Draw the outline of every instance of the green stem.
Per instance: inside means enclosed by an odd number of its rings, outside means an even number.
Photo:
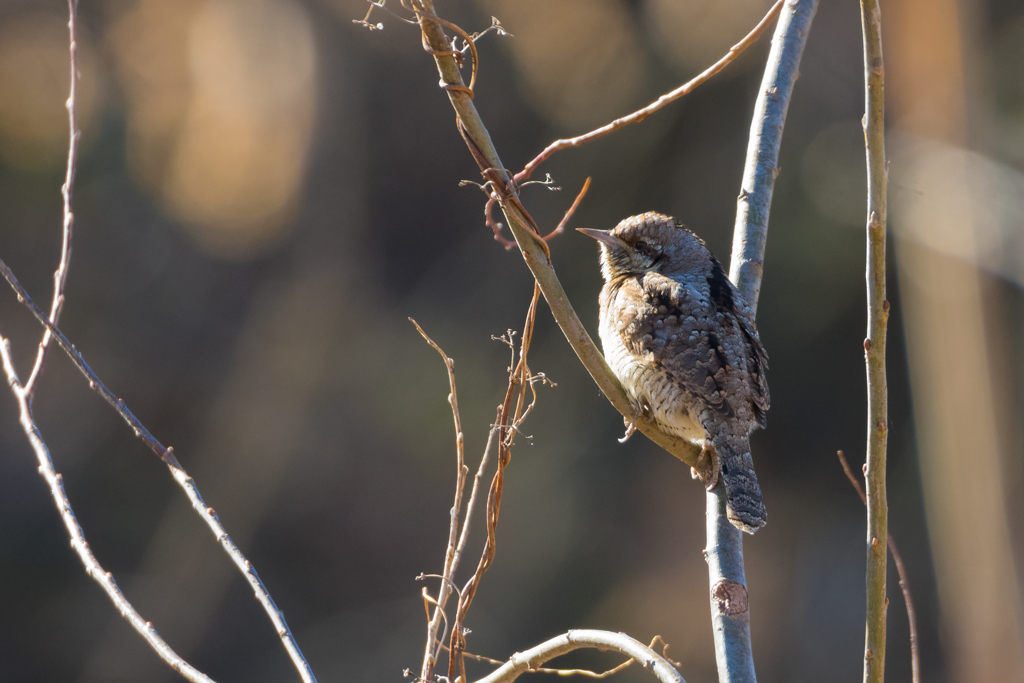
[[[881,17],[877,0],[861,0],[861,9],[863,37],[866,109],[864,119],[868,189],[866,274],[868,307],[868,335],[864,342],[868,390],[868,423],[866,481],[867,508],[866,633],[863,680],[867,683],[880,683],[884,680],[887,602],[886,594],[887,532],[886,469],[887,443],[887,389],[885,360],[886,334],[889,306],[886,296],[886,203],[887,173],[884,142],[884,70],[881,39]]]

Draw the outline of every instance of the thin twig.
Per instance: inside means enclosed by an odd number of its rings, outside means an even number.
[[[573,203],[555,229],[543,238],[546,242],[554,237],[564,232],[565,227],[577,209],[588,192],[592,178],[588,177]]]
[[[867,683],[881,683],[884,679],[887,607],[886,586],[886,569],[887,555],[880,539],[887,538],[886,464],[888,428],[885,353],[889,304],[886,298],[886,271],[887,175],[884,134],[884,72],[880,11],[877,0],[861,0],[865,90],[865,113],[863,121],[866,150],[867,184],[867,257],[866,272],[868,325],[864,344],[868,394],[868,416],[866,488],[867,513],[866,626],[863,680]]]
[[[64,490],[62,475],[56,473],[48,448],[44,442],[32,415],[28,392],[20,383],[11,358],[9,339],[0,338],[0,355],[8,383],[19,405],[19,421],[39,462],[39,471],[47,483],[52,497],[71,540],[71,545],[91,578],[99,584],[116,608],[159,657],[188,680],[199,683],[212,683],[211,679],[193,667],[177,654],[158,634],[151,622],[145,621],[120,590],[111,573],[105,571],[91,551]]]
[[[908,618],[912,671],[912,683],[920,683],[920,665],[918,643],[916,612],[911,595],[906,569],[891,532],[887,536],[887,541],[899,578],[899,584],[903,596]],[[848,479],[862,501],[866,506],[867,502],[865,494],[850,467],[841,449],[837,453],[841,465]]]
[[[458,405],[454,368],[454,361],[429,337],[415,320],[409,318],[420,334],[441,356],[445,363],[450,387],[449,402],[452,410],[456,435],[456,450],[457,472],[455,498],[450,513],[450,528],[441,584],[434,613],[429,622],[423,663],[421,671],[421,680],[431,681],[437,656],[437,634],[453,584],[453,577],[458,565],[457,545],[459,525],[459,518],[468,468],[465,464],[464,449],[464,437]]]
[[[527,360],[540,292],[539,286],[535,282],[534,292],[527,314],[520,346],[519,361],[513,369],[510,365],[508,386],[504,400],[499,410],[497,423],[499,428],[497,439],[498,463],[488,494],[486,505],[486,525],[487,537],[476,570],[462,590],[450,638],[448,678],[455,681],[456,670],[466,680],[463,652],[466,644],[464,622],[482,578],[493,562],[497,546],[497,528],[503,491],[504,473],[511,459],[511,449],[517,429],[525,415],[523,410],[527,388],[532,386]],[[518,392],[518,397],[514,411],[511,403]]]
[[[69,144],[65,180],[62,186],[63,210],[62,250],[58,268],[54,274],[54,291],[49,318],[53,324],[57,325],[64,301],[64,291],[71,255],[72,231],[74,218],[71,205],[79,139],[81,134],[77,126],[77,88],[78,74],[76,30],[77,26],[77,8],[78,0],[68,0],[69,12],[69,48],[70,82],[69,96],[66,102],[69,125]],[[37,380],[43,368],[51,336],[49,331],[45,330],[38,348],[36,358],[28,379],[24,386],[28,401],[31,402]]]
[[[661,96],[654,102],[641,109],[585,134],[573,138],[557,140],[549,145],[535,158],[526,165],[522,171],[515,176],[515,182],[520,183],[528,179],[534,170],[555,152],[571,147],[577,147],[609,134],[630,124],[639,122],[700,86],[722,70],[747,48],[758,40],[768,26],[780,13],[785,0],[778,0],[765,16],[745,38],[735,45],[717,62],[696,77],[672,91]]]
[[[777,169],[784,123],[807,37],[817,6],[817,0],[793,0],[786,4],[778,23],[753,114],[734,232],[730,277],[738,289],[751,318],[755,316],[761,283],[769,214]],[[727,520],[724,487],[720,484],[706,495],[707,515],[707,556],[709,567],[710,596],[717,665],[720,683],[754,683],[756,677],[750,639],[749,608],[742,549],[742,533]]]
[[[386,0],[368,0],[369,6],[366,14],[362,20],[353,20],[353,23],[364,26],[370,31],[377,30],[383,30],[384,26],[383,23],[371,24],[369,20],[374,8],[379,8],[383,10],[393,17],[405,23],[415,25],[417,22],[413,20],[407,19],[397,14],[386,7]]]
[[[168,467],[174,479],[184,491],[198,514],[208,525],[218,542],[251,586],[257,599],[264,608],[301,678],[307,683],[314,683],[316,679],[296,643],[285,621],[283,614],[273,601],[252,565],[233,542],[212,508],[205,504],[193,480],[181,466],[174,455],[173,450],[159,442],[129,409],[123,400],[117,397],[106,387],[63,333],[49,321],[41,309],[35,304],[7,265],[0,259],[0,272],[17,294],[19,301],[23,303],[49,332],[83,375],[88,379],[90,387],[112,406],[133,431]]]
[[[629,657],[654,675],[663,683],[685,683],[680,673],[663,657],[649,647],[625,634],[593,630],[572,630],[565,634],[549,640],[524,652],[515,654],[498,669],[475,683],[511,683],[522,674],[542,671],[541,665],[552,659],[577,649],[588,648],[616,651]],[[603,675],[595,674],[591,677],[599,678]],[[617,669],[626,668],[621,665]],[[577,669],[573,674],[580,673]]]
[[[0,356],[8,384],[19,406],[19,420],[39,463],[39,471],[45,480],[71,541],[71,545],[91,578],[99,584],[117,609],[162,660],[190,681],[206,683],[213,681],[180,657],[158,634],[151,622],[145,621],[120,590],[111,573],[105,571],[91,551],[64,490],[62,476],[56,472],[48,449],[34,420],[31,407],[34,388],[44,366],[51,334],[48,328],[44,332],[28,379],[22,386],[12,360],[9,340],[0,337]],[[70,90],[66,104],[69,120],[69,144],[65,181],[62,187],[63,209],[62,249],[59,265],[54,275],[54,292],[48,321],[56,326],[64,301],[63,293],[70,261],[73,218],[71,203],[79,137],[77,126],[77,85],[78,76],[76,31],[77,25],[77,0],[69,0],[69,44]]]

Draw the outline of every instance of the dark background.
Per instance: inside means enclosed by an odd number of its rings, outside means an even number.
[[[75,241],[62,328],[100,376],[178,457],[264,580],[321,681],[398,680],[403,669],[419,670],[426,630],[418,574],[441,572],[454,484],[454,446],[444,366],[405,318],[413,316],[455,361],[469,463],[474,469],[505,385],[508,350],[490,337],[521,328],[532,285],[519,253],[502,250],[482,222],[483,195],[457,182],[479,178],[415,28],[377,10],[383,32],[355,25],[367,6],[353,0],[109,0],[82,3],[80,17],[82,145],[74,196]],[[755,656],[761,681],[859,681],[864,610],[864,514],[834,455],[841,448],[859,468],[865,442],[863,92],[858,4],[825,1],[815,20],[785,130],[757,324],[770,357],[771,413],[752,443],[771,523],[745,543]],[[502,659],[573,627],[665,637],[689,682],[715,679],[703,546],[704,493],[685,467],[640,436],[621,446],[622,421],[588,378],[542,303],[530,363],[558,383],[542,390],[507,472],[496,559],[469,614],[469,651]],[[56,350],[37,390],[36,417],[93,550],[139,610],[186,659],[217,680],[269,681],[295,677],[269,621],[165,470]],[[715,61],[764,14],[760,0],[439,1],[438,13],[473,32],[497,16],[515,37],[483,37],[476,102],[505,163],[517,170],[554,138],[578,134],[650,102]],[[542,167],[564,191],[524,188],[524,202],[541,225],[553,228],[588,175],[594,184],[570,226],[607,229],[626,216],[651,209],[675,215],[727,262],[750,117],[769,43],[768,35],[718,77],[638,126],[554,158]],[[176,681],[81,569],[21,431],[13,399],[0,397],[0,681]],[[66,130],[66,8],[61,2],[0,1],[0,253],[40,304],[48,302],[59,251]],[[951,681],[949,615],[937,586],[921,484],[897,272],[890,271],[889,520],[907,564],[918,614],[923,681]],[[964,143],[1018,174],[1024,167],[1024,10],[1011,1],[961,3],[964,63],[975,135]],[[555,268],[586,326],[595,334],[600,273],[593,242],[571,231],[551,242]],[[983,276],[990,315],[1002,322],[1010,420],[1019,416],[1021,300],[1012,268]],[[10,292],[0,292],[0,324],[25,378],[40,330]],[[908,624],[894,577],[890,582],[888,672],[892,681],[910,680]],[[1002,488],[1019,558],[1020,442],[1007,445]],[[893,204],[926,191],[893,171]],[[1020,607],[1013,562],[1006,566],[1006,611]],[[474,537],[461,575],[475,566],[482,539]],[[595,655],[574,662],[601,667],[615,658]]]

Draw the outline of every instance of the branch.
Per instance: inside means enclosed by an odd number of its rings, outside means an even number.
[[[881,18],[877,0],[860,0],[864,51],[865,99],[864,129],[866,148],[867,182],[867,258],[866,275],[868,314],[867,337],[864,342],[868,395],[868,423],[866,477],[867,514],[866,631],[863,680],[867,683],[881,683],[884,679],[887,603],[886,592],[886,551],[879,539],[887,539],[886,467],[887,445],[887,389],[885,359],[887,325],[889,306],[886,296],[886,207],[887,173],[884,142],[884,70],[881,39]]]
[[[899,584],[903,597],[908,619],[910,647],[911,651],[912,683],[920,683],[920,662],[918,644],[916,612],[911,595],[906,569],[894,539],[890,532],[887,536],[887,544],[899,577]],[[863,490],[852,471],[842,450],[838,450],[837,454],[845,474],[863,503],[867,506],[867,500]]]
[[[429,622],[423,663],[420,678],[425,681],[431,681],[437,657],[437,635],[444,613],[444,609],[453,587],[453,578],[461,556],[461,548],[458,544],[459,516],[468,468],[465,464],[464,449],[464,437],[458,405],[454,368],[454,361],[429,337],[415,320],[409,318],[420,334],[441,356],[445,364],[449,381],[450,393],[448,399],[452,409],[456,435],[457,476],[455,498],[450,513],[450,531],[438,596],[433,615]],[[476,494],[479,479],[479,473],[472,492]],[[492,439],[490,439],[483,459],[485,460]],[[471,500],[471,507],[475,500],[475,496]],[[492,428],[491,438],[495,432]]]
[[[78,144],[81,134],[77,127],[77,85],[78,77],[76,27],[78,0],[68,0],[69,12],[69,45],[70,85],[69,96],[66,102],[69,122],[69,145],[65,181],[61,189],[63,200],[63,224],[61,256],[58,267],[54,274],[54,290],[49,318],[50,322],[57,325],[64,301],[63,293],[70,261],[73,218],[71,206],[73,183],[75,174]],[[36,382],[43,368],[51,336],[49,330],[45,330],[38,348],[34,365],[23,388],[30,404]]]
[[[34,420],[31,407],[35,384],[43,369],[51,335],[49,328],[44,331],[28,380],[22,386],[13,363],[9,341],[0,336],[0,358],[8,384],[19,406],[19,421],[39,464],[38,470],[47,483],[50,493],[68,533],[72,548],[78,556],[89,576],[98,583],[121,614],[162,660],[188,680],[197,683],[213,683],[211,679],[184,660],[160,637],[151,622],[146,622],[118,587],[111,573],[104,570],[90,548],[64,489],[62,476],[56,472],[48,449]],[[63,304],[63,292],[70,260],[73,217],[71,210],[71,201],[80,133],[77,128],[77,0],[68,0],[69,22],[70,93],[66,103],[69,119],[69,148],[65,181],[62,187],[63,210],[62,250],[58,267],[54,275],[54,290],[49,317],[49,323],[56,326]]]
[[[775,179],[778,174],[778,160],[784,123],[807,37],[817,6],[817,0],[790,0],[783,11],[776,29],[753,115],[741,190],[738,200],[730,274],[753,318],[756,310],[761,284],[769,214]],[[707,496],[707,549],[712,619],[720,683],[755,682],[756,678],[750,641],[749,610],[742,550],[742,532],[731,524],[726,517],[725,490],[720,482]]]
[[[20,383],[11,358],[9,339],[0,338],[0,356],[8,383],[19,405],[19,420],[39,463],[39,471],[46,481],[52,497],[71,540],[71,546],[83,564],[88,575],[98,583],[121,614],[156,653],[159,657],[188,680],[194,683],[213,683],[212,679],[193,667],[177,654],[158,634],[151,622],[145,621],[120,590],[111,573],[105,571],[91,551],[64,490],[62,476],[56,472],[47,447],[32,416],[29,392]]]
[[[577,676],[594,679],[605,679],[630,667],[636,660],[629,658],[618,665],[602,672],[597,672],[592,670],[575,668],[571,669],[540,667],[531,668],[530,673],[549,673],[564,677]],[[681,665],[667,656],[669,646],[660,635],[655,635],[647,647],[652,649],[659,641],[662,645],[662,655],[666,661],[678,670]],[[463,656],[499,666],[504,665],[503,661],[466,652]]]
[[[521,203],[511,173],[504,168],[487,131],[465,86],[449,44],[434,13],[432,0],[415,0],[414,4],[425,42],[436,60],[442,83],[456,112],[458,128],[502,211],[527,264],[535,278],[556,321],[569,343],[604,395],[626,419],[632,418],[632,407],[624,390],[573,309],[555,273],[547,245],[540,236],[540,230]],[[648,423],[642,421],[636,426],[639,430],[664,449],[692,467],[696,467],[699,449],[689,442],[660,430],[654,422]]]
[[[475,683],[511,683],[522,674],[535,671],[549,660],[577,649],[586,648],[594,648],[604,651],[615,651],[630,657],[654,675],[663,683],[686,683],[679,672],[663,657],[642,643],[624,634],[595,630],[571,630],[565,634],[551,639],[524,652],[515,654],[501,667]]]
[[[517,184],[527,180],[535,169],[555,152],[570,147],[577,147],[611,133],[630,124],[639,122],[697,88],[722,70],[752,44],[757,42],[767,27],[778,15],[785,0],[778,0],[765,16],[745,38],[731,48],[719,61],[691,80],[678,88],[661,96],[658,100],[643,108],[583,135],[572,138],[558,140],[550,144],[519,173],[514,177]]]
[[[174,455],[173,450],[159,442],[128,408],[123,400],[115,396],[100,380],[81,355],[57,327],[53,325],[33,301],[6,264],[0,259],[0,272],[17,294],[18,298],[47,330],[69,357],[82,374],[89,380],[89,386],[110,404],[135,433],[168,467],[174,479],[184,491],[197,513],[208,525],[218,542],[251,586],[257,599],[265,610],[304,683],[315,683],[315,677],[297,645],[284,619],[283,613],[278,609],[259,577],[255,569],[230,538],[213,509],[205,504],[193,480],[181,466]]]

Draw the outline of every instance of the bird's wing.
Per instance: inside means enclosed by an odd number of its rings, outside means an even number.
[[[705,405],[726,416],[734,414],[722,385],[727,362],[720,340],[715,333],[714,308],[707,296],[659,273],[648,273],[640,277],[627,279],[622,285],[619,295],[639,304],[627,314],[632,316],[633,332],[623,334],[623,342],[633,355],[654,363],[684,392]]]
[[[766,425],[766,413],[770,407],[770,397],[766,374],[768,366],[768,358],[765,350],[759,338],[756,328],[744,318],[740,318],[740,327],[747,347],[748,371],[752,378],[752,401],[756,419],[763,429]]]

